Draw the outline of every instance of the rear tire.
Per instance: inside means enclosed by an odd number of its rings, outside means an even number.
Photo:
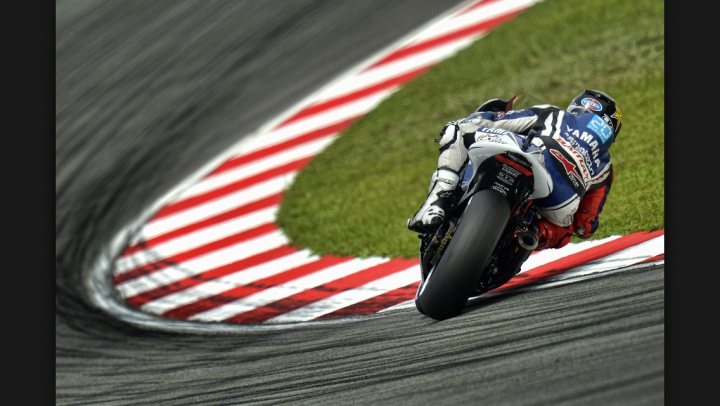
[[[481,270],[485,268],[510,218],[510,207],[505,198],[496,192],[489,190],[484,190],[475,194],[471,199],[461,217],[456,232],[436,266],[432,269],[418,289],[415,300],[416,308],[422,313],[437,320],[442,320],[459,315],[462,311],[468,299],[474,292],[474,285]]]

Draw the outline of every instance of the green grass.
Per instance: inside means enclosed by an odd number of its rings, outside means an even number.
[[[548,0],[534,6],[399,90],[362,118],[318,156],[302,171],[286,194],[278,215],[278,222],[293,243],[319,253],[363,257],[373,255],[408,258],[417,256],[418,238],[406,228],[406,221],[425,199],[430,175],[436,167],[438,148],[436,141],[440,128],[448,121],[466,116],[485,99],[523,94],[516,108],[545,103],[564,107],[583,88],[598,88],[614,96],[623,112],[623,129],[611,151],[616,171],[616,178],[602,214],[600,228],[592,238],[664,228],[664,5],[663,0],[578,2],[574,0]]]

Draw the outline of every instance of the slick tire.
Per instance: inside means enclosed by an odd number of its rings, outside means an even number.
[[[459,315],[465,306],[469,297],[473,294],[473,287],[481,270],[485,268],[496,245],[510,217],[510,207],[504,197],[491,190],[482,190],[472,197],[459,221],[459,225],[454,236],[448,245],[441,259],[418,288],[415,300],[416,308],[422,313],[436,320],[443,320]]]

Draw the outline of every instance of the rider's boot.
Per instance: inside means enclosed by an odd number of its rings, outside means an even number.
[[[456,172],[443,168],[435,171],[432,177],[428,195],[426,200],[420,208],[407,223],[408,229],[422,234],[434,232],[445,220],[445,212],[449,209],[452,202],[452,197],[459,181],[459,176]]]

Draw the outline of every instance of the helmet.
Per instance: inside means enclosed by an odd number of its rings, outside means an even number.
[[[567,112],[576,114],[582,111],[588,111],[593,113],[602,118],[613,130],[613,143],[621,129],[622,123],[622,114],[614,99],[605,93],[597,90],[590,89],[586,89],[573,99],[566,110]]]

